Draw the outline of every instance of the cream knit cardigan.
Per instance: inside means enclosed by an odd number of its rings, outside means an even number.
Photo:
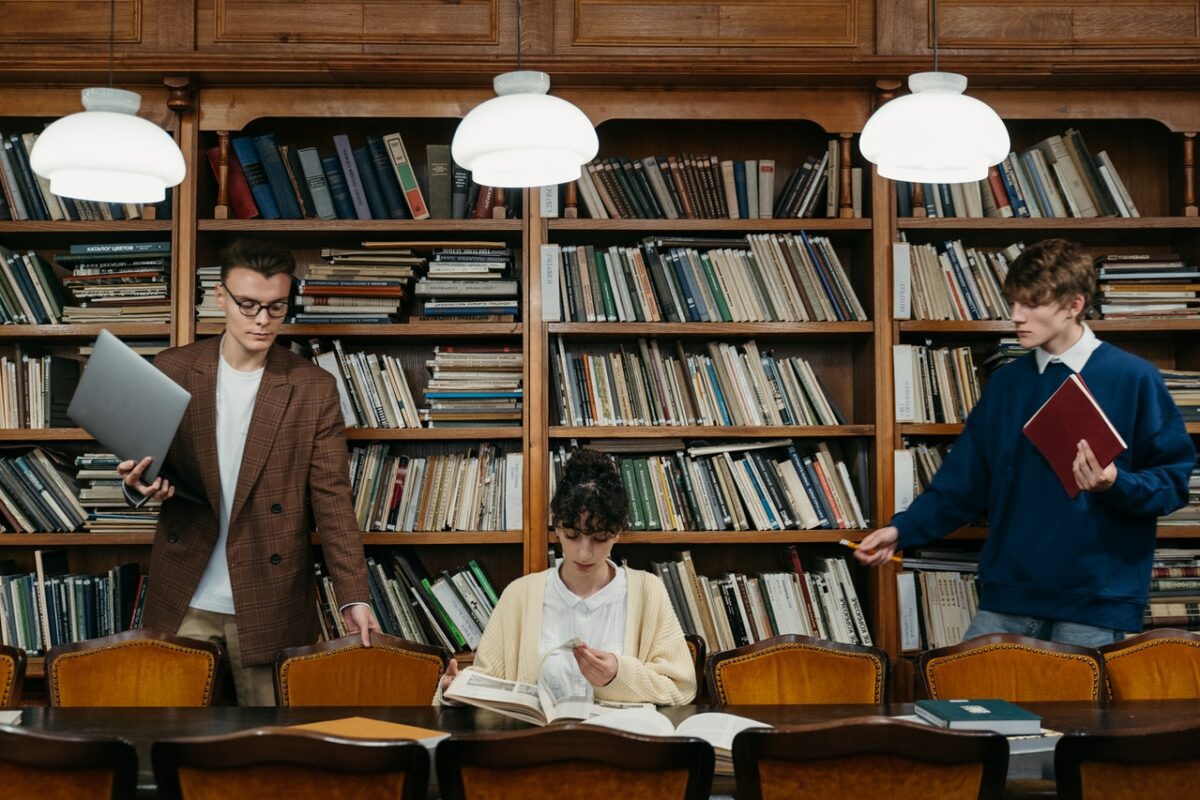
[[[696,692],[695,673],[681,628],[661,579],[646,572],[622,567],[626,570],[628,593],[623,655],[618,657],[618,672],[609,684],[595,689],[596,699],[673,705],[690,703]],[[541,661],[540,642],[545,589],[549,574],[548,570],[518,578],[504,590],[483,634],[470,669],[508,680],[534,683],[538,681]]]

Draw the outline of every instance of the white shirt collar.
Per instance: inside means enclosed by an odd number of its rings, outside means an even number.
[[[1080,373],[1094,351],[1100,346],[1101,342],[1085,322],[1082,335],[1077,342],[1061,354],[1056,356],[1049,353],[1040,347],[1035,348],[1034,353],[1039,373],[1044,373],[1047,364],[1058,361],[1064,364],[1075,373]]]
[[[626,579],[625,570],[610,560],[605,561],[614,571],[614,578],[598,591],[586,598],[580,598],[571,591],[562,580],[557,567],[551,567],[549,579],[550,588],[564,605],[568,608],[573,608],[580,603],[584,603],[592,612],[614,601],[618,601],[626,595]]]

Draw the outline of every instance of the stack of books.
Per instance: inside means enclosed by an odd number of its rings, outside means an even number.
[[[435,248],[429,259],[426,275],[417,282],[414,295],[424,301],[420,312],[413,320],[513,321],[518,311],[518,283],[512,273],[513,252],[501,244],[481,243],[462,246]]]
[[[91,533],[153,533],[157,522],[160,502],[152,499],[136,509],[129,506],[122,487],[123,480],[117,471],[121,459],[110,453],[85,453],[75,458],[74,464],[78,471],[75,477],[81,486],[79,495],[80,503],[87,513],[87,520],[84,524],[85,530]]]
[[[170,191],[162,203],[150,206],[134,203],[110,203],[87,201],[58,196],[50,191],[49,180],[36,174],[30,166],[29,156],[38,138],[38,133],[0,135],[0,220],[34,221],[65,220],[115,220],[151,218],[170,219]]]
[[[66,411],[79,380],[81,372],[81,362],[77,359],[63,356],[44,354],[18,344],[12,357],[0,355],[0,429],[29,428],[72,427],[74,423],[67,417]]]
[[[220,281],[221,267],[219,265],[206,267],[196,266],[196,299],[197,322],[212,321],[223,321],[225,317],[224,311],[219,308],[216,302],[215,290]]]
[[[997,252],[964,246],[959,240],[945,242],[939,247],[929,244],[909,244],[909,269],[907,275],[897,272],[896,281],[908,280],[914,318],[925,320],[980,320],[1009,319],[1010,307],[1003,294],[1003,287],[1009,266],[1025,246],[1019,242]]]
[[[981,392],[971,350],[967,346],[939,348],[917,345],[893,344],[893,354],[897,421],[916,423],[963,423],[978,400]]]
[[[432,375],[424,391],[427,407],[420,409],[421,418],[431,428],[464,427],[518,427],[522,424],[523,401],[523,354],[518,346],[439,346],[434,348],[433,358],[425,362]]]
[[[978,369],[980,376],[985,378],[1001,367],[1027,354],[1029,349],[1022,347],[1016,337],[1003,337],[985,353],[978,365]]]
[[[897,593],[902,651],[911,651],[949,646],[960,643],[978,607],[979,593],[976,579],[979,553],[961,550],[927,548],[904,560],[904,571],[897,573]]]
[[[293,305],[287,322],[303,324],[323,323],[346,324],[386,324],[396,321],[417,267],[425,263],[425,259],[406,248],[371,248],[367,249],[322,249],[321,255],[323,262],[303,265],[298,270],[297,288]]]
[[[62,322],[64,307],[69,302],[59,276],[52,267],[33,250],[19,253],[0,246],[0,324],[53,324]]]
[[[465,531],[518,530],[522,529],[522,456],[521,452],[509,453],[493,444],[483,443],[478,448],[445,455],[411,456],[394,454],[390,445],[380,443],[350,449],[350,471],[355,513],[362,531]]]
[[[61,458],[54,453],[37,447],[22,455],[0,458],[0,520],[10,532],[66,532],[78,530],[88,517],[78,499],[79,492],[73,476]]]
[[[1004,217],[1051,218],[1113,216],[1136,217],[1141,215],[1106,151],[1091,155],[1079,131],[1070,128],[1065,134],[1051,136],[1021,153],[1011,153],[998,165],[989,168],[988,177],[974,184],[922,184],[923,206],[928,217]],[[902,217],[912,217],[915,198],[912,184],[897,180],[897,214]]]
[[[101,243],[72,245],[69,253],[54,255],[57,267],[70,270],[71,274],[63,278],[63,284],[72,296],[74,303],[63,309],[63,321],[69,323],[109,324],[130,322],[166,324],[170,321],[169,279],[171,264],[170,242],[134,242],[130,243]]]
[[[1188,501],[1186,505],[1166,516],[1159,519],[1159,524],[1169,526],[1188,525],[1193,526],[1200,525],[1200,465],[1196,465],[1191,471],[1188,481]]]
[[[1156,550],[1152,567],[1149,602],[1143,620],[1143,628],[1174,628],[1200,632],[1200,551],[1192,549],[1173,549],[1161,548]],[[1192,480],[1198,482],[1192,485],[1200,490],[1197,473],[1193,472]]]
[[[1200,371],[1168,370],[1163,369],[1161,373],[1169,393],[1178,407],[1185,422],[1200,422]]]
[[[1200,267],[1188,264],[1177,254],[1140,252],[1136,253],[1110,253],[1097,258],[1096,264],[1099,287],[1098,309],[1105,319],[1162,318],[1200,318]]]
[[[340,339],[333,339],[333,351],[324,350],[319,340],[314,339],[309,342],[313,362],[334,376],[338,391],[345,427],[380,428],[421,428],[416,406],[401,359],[384,353],[364,352],[345,354]]]

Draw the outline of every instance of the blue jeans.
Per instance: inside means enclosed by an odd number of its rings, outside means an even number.
[[[1124,631],[1102,627],[1035,617],[980,610],[974,616],[963,640],[987,634],[998,633],[1014,633],[1045,640],[1095,648],[1125,639]]]

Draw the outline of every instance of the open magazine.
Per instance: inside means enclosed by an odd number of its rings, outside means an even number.
[[[451,700],[490,710],[537,725],[544,725],[559,719],[577,719],[584,720],[618,709],[646,709],[653,712],[653,704],[598,701],[589,697],[575,696],[566,687],[554,682],[526,683],[502,679],[466,669],[457,676],[442,696]]]
[[[687,718],[676,726],[665,715],[651,707],[614,710],[587,720],[585,724],[600,726],[642,735],[670,737],[674,736],[699,738],[712,745],[715,755],[715,770],[717,774],[733,775],[732,752],[733,740],[740,731],[752,728],[771,728],[768,724],[736,715],[715,712],[696,714]]]

